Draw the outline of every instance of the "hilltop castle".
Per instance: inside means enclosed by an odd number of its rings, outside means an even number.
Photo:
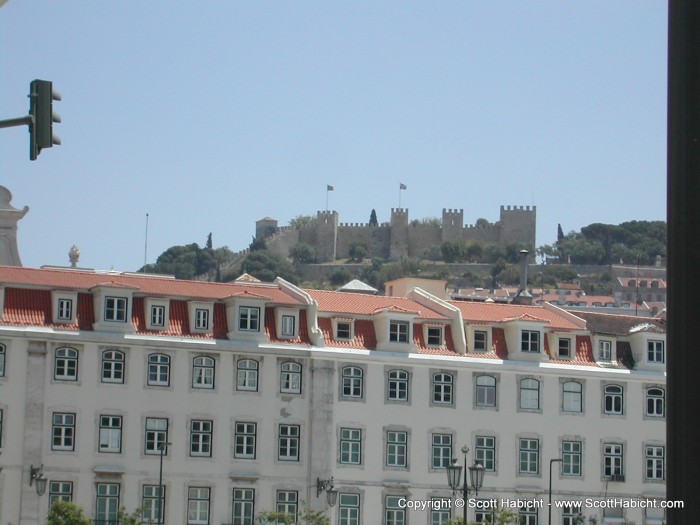
[[[256,241],[265,240],[268,251],[287,257],[292,247],[299,243],[309,244],[316,249],[319,263],[348,257],[351,244],[355,242],[365,242],[371,256],[386,259],[397,260],[403,257],[420,257],[433,246],[439,247],[445,241],[463,240],[479,241],[486,244],[501,243],[515,243],[535,247],[536,227],[536,206],[500,206],[500,220],[494,224],[465,226],[463,209],[443,209],[441,221],[409,221],[408,208],[392,208],[390,222],[377,225],[357,223],[339,223],[338,211],[319,211],[315,221],[303,228],[280,227],[275,219],[267,217],[256,222]]]

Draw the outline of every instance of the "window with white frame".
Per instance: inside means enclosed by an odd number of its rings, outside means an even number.
[[[577,525],[582,522],[579,520],[583,519],[580,512],[576,510],[576,508],[572,506],[564,506],[562,512],[562,525]]]
[[[403,321],[391,320],[389,324],[389,342],[408,343],[409,341],[409,322]]]
[[[523,330],[521,333],[521,351],[523,352],[536,353],[540,352],[540,331]]]
[[[165,327],[165,315],[166,309],[164,305],[151,305],[150,314],[150,322],[151,326],[156,327]]]
[[[479,352],[486,352],[488,349],[487,343],[488,335],[487,331],[480,330],[474,330],[474,351]]]
[[[647,358],[649,363],[661,364],[665,363],[665,358],[664,341],[648,341]]]
[[[360,465],[362,461],[362,429],[352,428],[341,428],[340,433],[340,464]]]
[[[430,512],[430,525],[449,525],[451,517],[450,513],[451,501],[449,498],[431,498],[430,507],[432,509]]]
[[[427,346],[441,346],[443,343],[443,327],[427,327]]]
[[[280,389],[280,393],[301,394],[302,372],[302,368],[301,364],[293,362],[285,362],[281,364]]]
[[[253,525],[254,513],[254,489],[233,488],[232,516],[232,523],[235,525]]]
[[[345,321],[338,321],[336,324],[336,334],[335,338],[341,340],[350,340],[352,337],[352,329],[351,322]]]
[[[339,525],[360,525],[360,496],[356,494],[341,493],[338,497],[339,507],[338,513]]]
[[[57,501],[71,502],[73,493],[73,484],[69,481],[49,481],[49,508]]]
[[[623,445],[615,443],[605,443],[603,449],[603,473],[605,477],[621,476],[624,475],[623,450]]]
[[[611,415],[622,415],[624,407],[624,393],[623,388],[619,385],[606,385],[604,388],[604,413]]]
[[[519,525],[539,525],[538,516],[538,510],[535,505],[533,509],[533,507],[528,506],[519,509],[518,516],[519,521],[518,522]]]
[[[475,451],[475,461],[479,463],[484,467],[485,471],[492,472],[496,471],[495,465],[496,453],[496,438],[493,436],[476,436],[475,443],[476,444]]]
[[[284,337],[292,337],[296,335],[296,317],[293,315],[281,315],[281,335]]]
[[[121,297],[114,297],[109,296],[105,297],[104,320],[111,322],[127,322],[127,305],[128,303],[127,298]]]
[[[450,465],[452,457],[452,434],[432,434],[432,469],[442,469],[446,468]]]
[[[392,370],[388,372],[387,395],[387,399],[394,401],[408,401],[408,385],[409,379],[408,372],[401,370]]]
[[[76,416],[74,413],[53,413],[52,418],[52,435],[51,450],[58,451],[73,451],[75,444]]]
[[[494,516],[493,511],[487,510],[481,510],[489,507],[489,504],[483,501],[481,503],[482,507],[475,509],[475,525],[491,525],[494,521]]]
[[[527,378],[520,380],[520,408],[527,410],[539,410],[540,406],[540,382],[535,379]]]
[[[239,309],[239,318],[238,329],[241,331],[245,331],[260,332],[260,307],[255,307],[241,306]]]
[[[363,396],[364,376],[364,372],[362,368],[354,366],[347,366],[342,368],[342,396],[348,398],[356,398],[361,399]]]
[[[496,381],[495,377],[486,375],[481,375],[476,378],[475,386],[476,390],[475,402],[477,406],[492,407],[496,407]]]
[[[583,390],[582,384],[576,381],[567,381],[562,384],[562,410],[565,412],[574,412],[578,413],[582,412]]]
[[[77,381],[78,375],[78,351],[72,348],[63,347],[55,349],[54,372],[54,379],[65,381]]]
[[[539,474],[539,439],[519,438],[519,474]]]
[[[143,485],[142,490],[142,503],[141,507],[142,511],[142,521],[145,523],[153,523],[157,524],[161,523],[161,511],[165,506],[165,500],[166,492],[164,486],[162,498],[160,492],[161,486],[157,485]]]
[[[5,375],[6,352],[6,347],[4,344],[0,344],[0,377],[4,377]]]
[[[194,313],[195,323],[195,329],[204,331],[209,330],[210,322],[210,318],[209,320],[210,313],[209,309],[203,308],[196,308]]]
[[[582,468],[582,443],[579,441],[562,441],[562,474],[568,476],[582,476],[581,466]]]
[[[190,425],[190,457],[212,457],[212,448],[213,422],[210,420],[191,420]]]
[[[188,490],[187,515],[187,525],[209,525],[210,503],[210,489],[206,487],[189,487]]]
[[[99,435],[99,452],[104,453],[121,453],[122,429],[122,416],[102,415],[100,416]]]
[[[433,373],[433,402],[441,404],[452,404],[453,400],[453,377],[450,373]]]
[[[654,388],[647,388],[646,393],[646,415],[652,417],[665,417],[665,391],[660,388],[652,387]]]
[[[563,358],[571,358],[571,339],[559,337],[558,340],[558,357]]]
[[[280,424],[278,428],[279,429],[278,440],[278,459],[282,461],[299,461],[300,426],[296,425]]]
[[[384,525],[406,525],[406,506],[402,504],[406,497],[398,496],[386,496],[385,505],[385,518]]]
[[[612,361],[612,341],[608,340],[600,340],[598,350],[598,359],[601,361]]]
[[[164,447],[164,455],[168,454],[166,444],[168,441],[168,420],[165,418],[146,418],[145,427],[145,454],[161,454],[161,447]]]
[[[293,523],[297,523],[298,511],[298,491],[281,490],[276,491],[276,509],[278,513],[283,513],[289,515],[292,519]]]
[[[237,361],[237,390],[242,391],[258,391],[258,377],[259,365],[257,361],[249,359],[241,359]]]
[[[59,298],[57,301],[57,309],[56,316],[59,321],[71,321],[73,317],[73,300],[66,298]]]
[[[255,459],[256,455],[256,431],[257,427],[256,423],[250,422],[235,422],[235,441],[234,456],[239,459]]]
[[[170,368],[170,363],[171,361],[169,356],[164,354],[149,354],[148,359],[148,385],[155,386],[169,386]]]
[[[665,447],[661,446],[645,446],[646,480],[655,481],[663,481],[665,477]]]
[[[406,432],[390,431],[386,431],[386,466],[391,467],[399,467],[403,468],[407,467],[407,442],[408,436]]]
[[[204,389],[214,389],[215,371],[215,361],[213,358],[206,356],[198,356],[193,359],[193,371],[192,384],[193,388]]]
[[[94,523],[97,525],[115,525],[119,523],[120,495],[120,485],[117,483],[98,483],[96,489],[96,510]]]
[[[120,384],[124,383],[125,355],[123,352],[116,350],[106,350],[102,352],[102,374],[101,381],[104,383],[115,383]]]

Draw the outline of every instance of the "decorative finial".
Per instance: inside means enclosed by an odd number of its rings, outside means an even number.
[[[70,249],[68,255],[69,255],[69,259],[72,268],[76,268],[80,256],[80,252],[79,248],[75,245],[73,245]]]

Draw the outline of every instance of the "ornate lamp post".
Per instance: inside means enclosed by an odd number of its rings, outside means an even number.
[[[29,483],[30,487],[34,482],[36,493],[40,497],[45,493],[47,482],[47,480],[43,473],[43,464],[39,467],[34,467],[31,464],[30,469],[30,476]]]
[[[161,442],[158,446],[160,453],[159,481],[159,506],[158,525],[162,525],[164,522],[164,505],[163,507],[164,499],[163,474],[163,457],[166,452],[168,446],[173,444],[169,442]]]
[[[463,453],[463,467],[458,464],[458,459],[454,459],[451,465],[447,467],[448,484],[454,493],[461,490],[463,502],[463,525],[467,525],[467,503],[469,495],[472,491],[478,496],[478,491],[483,485],[485,470],[484,466],[475,461],[472,467],[467,468],[467,456],[469,449],[465,444],[460,451]],[[462,476],[462,471],[464,472],[462,484],[460,488],[460,479]],[[469,471],[469,476],[470,486],[467,479],[467,471]]]

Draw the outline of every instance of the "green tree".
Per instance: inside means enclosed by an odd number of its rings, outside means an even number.
[[[207,237],[207,240],[205,245],[205,249],[209,249],[209,250],[213,249],[213,246],[212,233],[210,232]]]
[[[300,215],[290,220],[289,224],[292,228],[300,230],[301,229],[317,223],[318,221],[317,217],[312,216],[308,215],[304,216],[305,215]]]
[[[243,273],[247,273],[265,282],[271,282],[278,276],[288,281],[297,284],[298,278],[291,263],[285,259],[272,254],[265,250],[260,250],[248,254],[241,264],[240,269],[236,272],[230,273],[222,279],[231,281]]]
[[[329,277],[329,282],[334,286],[340,286],[352,280],[352,276],[347,270],[343,269],[336,269]]]
[[[350,259],[354,262],[362,262],[369,253],[366,243],[358,241],[350,243],[348,254],[349,252]]]
[[[294,522],[294,518],[287,513],[281,512],[268,511],[264,511],[259,513],[256,519],[256,524],[261,525],[278,525],[282,524],[287,525],[292,525]]]
[[[372,209],[370,216],[369,223],[370,226],[378,226],[378,222],[377,215],[375,209]]]
[[[290,251],[290,255],[295,263],[300,264],[311,264],[316,262],[317,258],[317,254],[316,249],[312,246],[306,243],[300,242],[293,246]]]
[[[252,237],[252,240],[248,247],[249,251],[265,250],[266,248],[266,242],[264,238],[257,239],[254,237]]]
[[[118,514],[118,523],[121,525],[144,525],[143,516],[143,510],[140,508],[136,510],[130,514],[127,513],[124,507],[120,507]]]
[[[84,515],[84,511],[81,507],[74,503],[57,500],[52,505],[49,511],[47,519],[47,525],[92,525],[92,520]]]

